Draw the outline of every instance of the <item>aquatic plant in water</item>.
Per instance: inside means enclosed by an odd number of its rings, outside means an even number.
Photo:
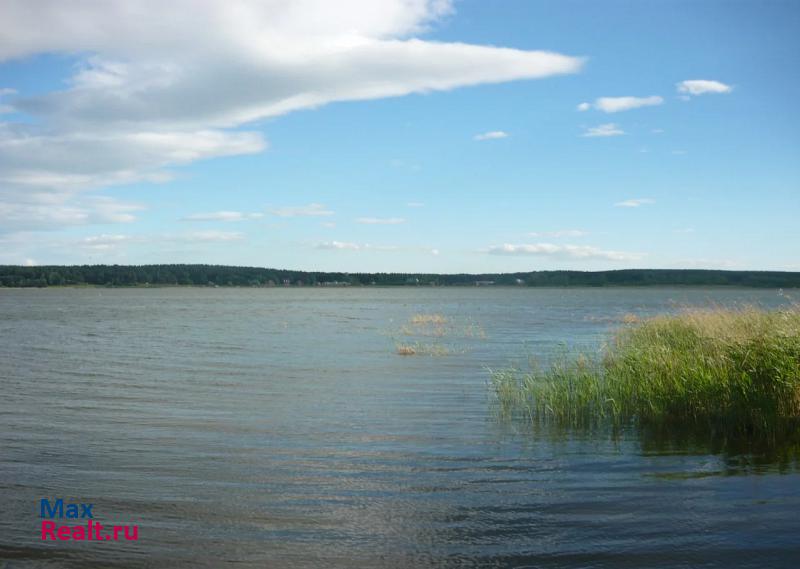
[[[492,372],[492,387],[501,411],[523,417],[535,423],[575,427],[591,427],[605,424],[619,427],[633,425],[647,429],[684,428],[737,436],[771,438],[796,433],[800,424],[800,307],[795,306],[782,310],[766,311],[751,307],[736,309],[685,310],[677,315],[660,316],[632,323],[619,331],[600,356],[563,357],[546,369],[534,368],[526,372],[510,369]]]
[[[445,316],[439,313],[417,313],[410,316],[405,324],[393,332],[391,336],[402,336],[403,340],[395,340],[395,353],[406,356],[413,355],[446,356],[465,352],[466,348],[458,346],[452,343],[446,345],[437,340],[430,340],[434,338],[439,339],[447,337],[451,339],[459,339],[481,340],[486,338],[485,332],[480,325],[472,321],[465,322]]]

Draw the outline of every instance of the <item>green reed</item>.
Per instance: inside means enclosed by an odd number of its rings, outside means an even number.
[[[766,311],[750,307],[733,309],[687,310],[677,315],[651,318],[621,329],[598,356],[563,357],[548,368],[527,371],[503,370],[492,373],[492,385],[501,411],[524,416],[534,422],[574,427],[588,427],[604,424],[617,426],[634,424],[643,427],[695,427],[737,435],[776,436],[797,428],[800,420],[800,306],[780,310]]]

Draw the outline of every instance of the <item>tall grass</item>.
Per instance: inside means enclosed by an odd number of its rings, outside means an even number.
[[[755,308],[690,310],[671,316],[661,316],[641,321],[619,331],[600,356],[563,358],[546,369],[534,369],[524,374],[516,370],[503,370],[492,374],[492,384],[502,410],[522,415],[537,423],[552,423],[569,426],[593,426],[604,423],[620,426],[633,424],[647,428],[694,427],[735,435],[777,436],[798,428],[800,417],[800,306],[767,312]]]

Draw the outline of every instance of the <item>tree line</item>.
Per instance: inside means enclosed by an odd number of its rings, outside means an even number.
[[[603,271],[538,271],[515,273],[469,274],[363,273],[297,271],[267,268],[213,265],[161,264],[157,265],[118,265],[28,266],[0,265],[0,287],[92,286],[229,286],[246,287],[279,286],[528,286],[551,287],[588,286],[594,287],[679,285],[690,286],[734,286],[776,288],[800,288],[800,272],[648,269],[634,269]]]

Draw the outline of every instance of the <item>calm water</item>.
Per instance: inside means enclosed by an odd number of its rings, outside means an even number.
[[[564,440],[534,435],[496,418],[488,393],[488,370],[574,346],[596,350],[625,313],[652,314],[691,304],[751,302],[773,307],[788,300],[773,290],[689,289],[181,289],[0,290],[0,567],[799,567],[800,559],[800,477],[794,464],[677,447],[669,452],[631,436],[615,441],[577,436]],[[94,503],[94,516],[100,523],[139,524],[139,542],[41,542],[37,503],[43,496]],[[409,320],[417,313],[444,315],[446,325],[417,325]],[[398,342],[438,355],[398,356]]]

